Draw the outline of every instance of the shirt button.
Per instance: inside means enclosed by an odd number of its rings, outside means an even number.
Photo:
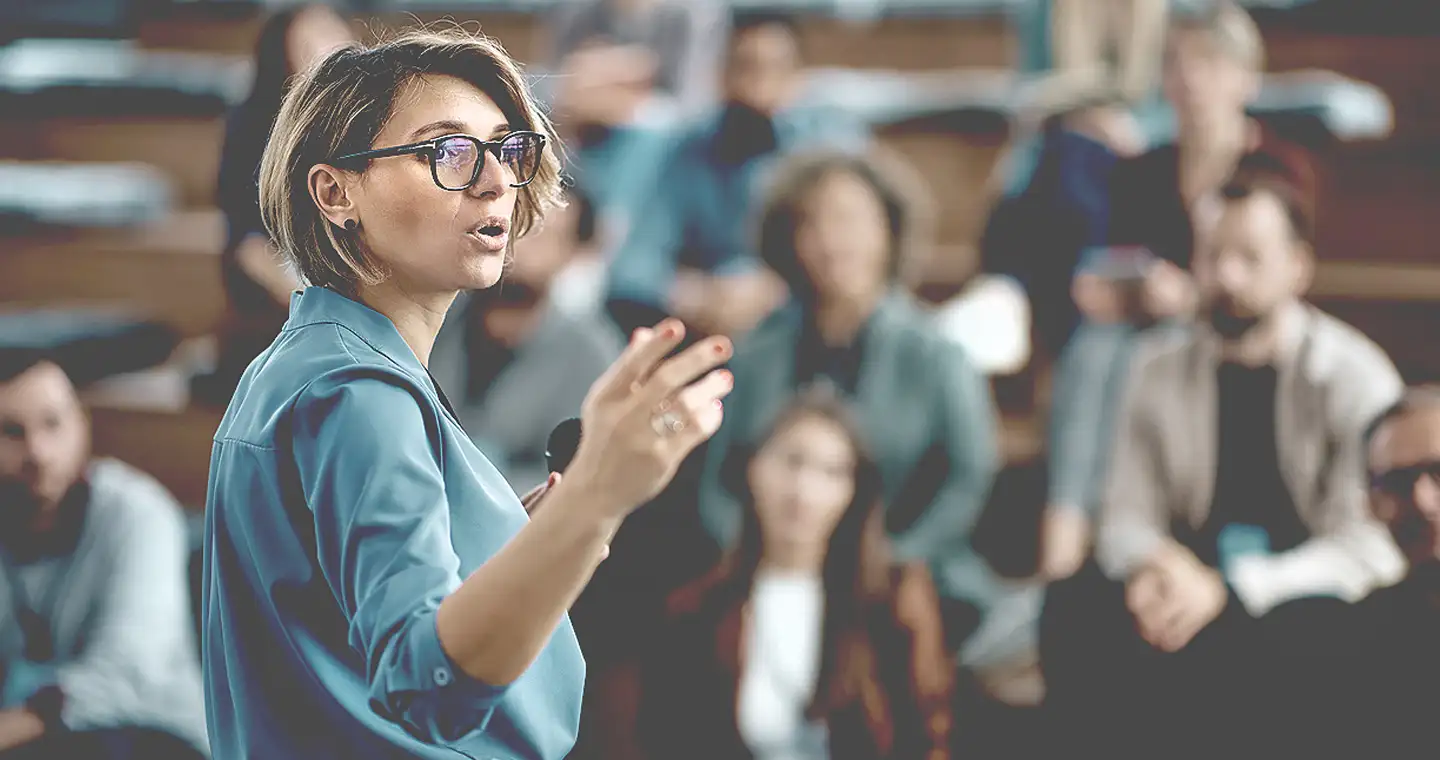
[[[452,673],[446,668],[442,667],[438,667],[431,673],[436,684],[443,687],[449,684],[452,679]]]

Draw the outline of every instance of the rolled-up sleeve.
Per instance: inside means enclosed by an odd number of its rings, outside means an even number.
[[[482,683],[464,674],[443,649],[435,625],[440,601],[460,586],[460,562],[452,546],[438,430],[439,418],[424,407],[420,390],[405,377],[378,375],[317,380],[309,386],[295,407],[293,449],[304,497],[314,515],[318,561],[329,587],[349,620],[349,643],[365,660],[373,710],[430,741],[449,742],[482,728],[506,688]]]

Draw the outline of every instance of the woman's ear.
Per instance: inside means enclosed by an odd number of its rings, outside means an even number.
[[[349,191],[353,182],[353,175],[328,164],[317,164],[310,169],[307,179],[307,185],[311,198],[321,213],[330,223],[343,228],[349,220],[358,224],[357,210]]]

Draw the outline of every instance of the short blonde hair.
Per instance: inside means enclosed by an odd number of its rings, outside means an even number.
[[[1224,53],[1253,71],[1264,71],[1266,59],[1263,37],[1250,14],[1231,0],[1214,0],[1197,9],[1182,8],[1171,10],[1171,31],[1195,31],[1207,34]]]
[[[534,180],[519,190],[512,240],[537,227],[548,209],[562,201],[560,150],[552,125],[526,87],[520,67],[495,39],[454,27],[439,29],[414,29],[369,47],[356,43],[336,51],[294,80],[283,101],[259,167],[259,203],[264,223],[279,251],[292,261],[307,282],[349,294],[359,285],[374,285],[386,279],[385,269],[362,250],[357,234],[330,223],[313,202],[308,187],[308,174],[313,165],[331,162],[336,156],[368,150],[397,107],[397,97],[412,80],[425,75],[449,75],[470,83],[493,100],[515,130],[530,130],[546,135],[546,147]]]

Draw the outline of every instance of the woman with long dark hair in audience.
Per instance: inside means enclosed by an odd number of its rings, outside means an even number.
[[[326,53],[355,39],[350,26],[331,7],[320,3],[304,3],[280,9],[266,19],[255,44],[253,80],[249,94],[228,118],[217,184],[217,203],[226,220],[226,238],[221,258],[222,280],[227,298],[227,311],[217,372],[202,379],[195,390],[204,401],[226,403],[246,366],[271,343],[287,317],[290,294],[300,287],[298,279],[275,250],[262,221],[258,200],[257,175],[261,157],[290,79]]]
[[[719,480],[723,460],[753,443],[793,394],[812,385],[830,386],[854,404],[863,431],[876,446],[889,528],[898,558],[930,561],[946,607],[954,644],[968,637],[999,593],[993,573],[972,547],[971,537],[989,493],[998,464],[998,432],[989,384],[962,348],[941,336],[932,318],[902,286],[902,273],[915,249],[920,225],[902,166],[873,156],[827,151],[794,158],[780,168],[760,220],[760,256],[790,288],[791,301],[739,341],[732,367],[737,392],[727,401],[725,423],[710,446],[702,477],[699,507],[703,524],[721,546],[729,545],[738,533],[741,509]]]
[[[850,412],[831,391],[810,390],[781,412],[772,430],[750,454],[734,458],[725,478],[744,508],[739,542],[712,572],[672,596],[669,618],[642,675],[640,742],[650,758],[714,757],[765,760],[879,759],[936,760],[947,757],[953,670],[945,651],[936,594],[925,563],[893,564],[883,524],[881,471],[866,451]]]

